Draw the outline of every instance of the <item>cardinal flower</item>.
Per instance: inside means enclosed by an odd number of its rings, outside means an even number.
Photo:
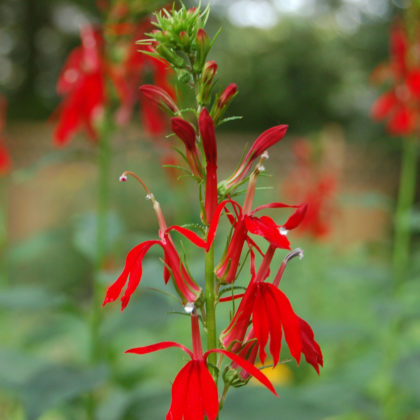
[[[206,219],[209,224],[212,219],[216,208],[218,204],[217,175],[217,147],[215,133],[214,123],[207,110],[204,108],[200,114],[199,119],[199,128],[206,158],[206,185],[205,208]]]
[[[240,184],[245,179],[249,172],[254,161],[259,157],[268,149],[282,139],[286,133],[288,126],[286,125],[280,125],[271,128],[262,133],[256,140],[243,159],[238,168],[231,177],[226,180],[218,187],[222,189],[222,192],[226,192]]]
[[[302,352],[307,360],[319,372],[319,366],[323,364],[321,349],[314,339],[313,331],[307,323],[296,315],[287,297],[278,287],[286,266],[291,259],[297,256],[302,257],[303,251],[297,248],[285,257],[272,284],[264,282],[272,256],[267,252],[256,275],[253,258],[251,261],[251,269],[252,279],[244,295],[238,295],[243,298],[230,325],[221,333],[221,341],[224,347],[243,355],[243,348],[248,348],[250,360],[254,364],[257,348],[261,362],[264,363],[266,356],[265,347],[270,340],[269,349],[275,366],[279,360],[283,333],[291,354],[299,364]],[[250,322],[252,316],[252,325],[245,339]],[[256,347],[252,343],[256,340]]]
[[[180,371],[173,382],[172,389],[172,401],[166,420],[201,419],[216,420],[219,410],[218,389],[208,369],[207,362],[207,357],[212,353],[219,353],[231,359],[235,364],[239,366],[265,386],[275,395],[277,395],[271,383],[263,373],[250,363],[237,355],[222,349],[212,349],[203,354],[201,344],[198,317],[194,312],[191,317],[192,331],[193,351],[178,343],[174,342],[163,342],[148,346],[130,349],[125,353],[145,354],[171,347],[176,347],[180,348],[192,358]]]
[[[419,129],[420,97],[420,63],[416,52],[419,46],[418,40],[411,42],[401,21],[397,21],[392,25],[390,48],[390,63],[387,65],[381,65],[372,73],[372,80],[377,83],[390,82],[392,85],[390,90],[384,93],[377,99],[372,108],[371,113],[372,118],[376,120],[387,120],[387,130],[393,135],[409,135]]]
[[[54,133],[54,142],[58,145],[65,145],[75,133],[81,128],[85,129],[92,140],[97,138],[96,126],[101,116],[105,102],[105,91],[104,87],[105,65],[102,57],[103,41],[101,33],[90,26],[84,26],[81,31],[82,45],[74,50],[69,56],[59,77],[57,88],[59,94],[65,97],[58,109],[59,121]]]
[[[116,281],[108,288],[104,301],[103,306],[116,300],[120,295],[125,285],[127,284],[125,292],[121,299],[122,305],[122,311],[126,307],[132,294],[136,289],[141,281],[142,273],[142,261],[146,254],[152,246],[158,245],[164,250],[164,280],[166,284],[172,275],[175,287],[184,304],[188,302],[195,302],[201,293],[201,289],[190,276],[176,249],[172,239],[167,228],[165,220],[159,204],[147,188],[148,196],[152,200],[159,224],[159,232],[160,240],[152,240],[146,241],[136,246],[128,253],[123,271]],[[123,181],[127,180],[127,175],[133,175],[144,185],[140,178],[130,172],[126,172],[119,178]]]
[[[6,98],[0,95],[0,175],[4,175],[8,173],[10,169],[11,165],[11,158],[8,150],[6,146],[6,140],[3,136],[3,132],[5,128],[6,122],[6,113],[7,103]]]

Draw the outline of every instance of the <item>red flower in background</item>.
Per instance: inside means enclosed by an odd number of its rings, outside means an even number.
[[[122,56],[118,62],[114,62],[109,59],[107,51],[110,47],[106,46],[101,29],[90,26],[82,27],[81,34],[82,45],[71,52],[59,77],[57,88],[59,95],[65,98],[58,108],[57,112],[59,121],[54,134],[54,142],[58,145],[65,145],[78,130],[84,129],[92,140],[97,138],[97,126],[103,114],[105,107],[112,107],[111,98],[106,86],[108,77],[115,90],[119,105],[115,115],[116,123],[122,125],[129,123],[135,104],[140,103],[140,116],[146,131],[152,135],[162,135],[167,130],[167,119],[157,104],[146,96],[141,94],[138,89],[146,75],[151,74],[157,87],[165,90],[170,98],[175,96],[173,88],[169,84],[170,69],[167,63],[139,52],[135,42],[152,28],[151,21],[147,20],[137,26],[131,23],[110,25],[106,30],[121,37],[115,41],[119,51],[118,56]]]
[[[381,65],[375,69],[372,75],[372,81],[378,84],[386,82],[390,85],[389,90],[381,95],[376,101],[372,107],[371,114],[372,118],[379,121],[386,120],[388,132],[393,135],[409,135],[419,129],[420,95],[420,63],[418,59],[416,51],[420,46],[420,42],[411,43],[407,35],[406,30],[401,21],[396,21],[392,27],[390,37],[390,63]]]
[[[12,162],[9,152],[6,146],[6,140],[4,136],[3,138],[3,134],[6,124],[7,99],[4,96],[0,95],[0,175],[6,175],[10,170]]]
[[[287,199],[295,201],[303,201],[307,203],[307,209],[306,214],[301,223],[299,232],[303,233],[307,233],[313,237],[319,239],[326,237],[331,231],[332,227],[332,219],[336,210],[335,197],[337,190],[337,178],[329,164],[326,170],[314,160],[312,146],[307,140],[302,138],[296,141],[293,150],[297,162],[283,183],[283,191]]]
[[[82,127],[92,139],[97,139],[96,125],[103,112],[103,108],[105,104],[105,64],[103,58],[103,41],[101,32],[89,25],[81,29],[82,45],[71,52],[59,77],[57,88],[59,94],[65,97],[58,109],[59,119],[54,135],[54,142],[58,145],[65,145],[75,133]]]

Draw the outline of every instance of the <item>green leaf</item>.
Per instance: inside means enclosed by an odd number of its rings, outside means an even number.
[[[61,306],[67,301],[63,295],[51,292],[40,286],[32,286],[28,285],[26,286],[21,286],[5,289],[0,289],[0,308],[13,309],[36,310],[54,308]]]
[[[96,250],[96,242],[97,218],[94,213],[88,213],[78,218],[75,223],[73,239],[74,246],[83,254],[91,260],[95,260]],[[105,247],[106,252],[110,252],[124,231],[124,224],[115,212],[109,212],[107,218],[107,235]]]
[[[91,369],[85,371],[65,366],[49,366],[40,370],[27,381],[23,386],[20,391],[25,411],[27,416],[27,420],[36,420],[43,413],[47,410],[72,399],[94,389],[103,384],[109,374],[105,366],[101,366]]]

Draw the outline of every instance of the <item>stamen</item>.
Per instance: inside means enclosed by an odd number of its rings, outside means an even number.
[[[285,227],[280,227],[279,230],[280,234],[283,234],[281,235],[287,236],[288,232],[289,232],[288,229],[284,228]]]
[[[153,201],[153,195],[148,188],[141,178],[138,175],[131,171],[124,171],[119,178],[120,182],[124,182],[127,181],[129,175],[136,179],[142,186],[145,190],[147,194],[146,199],[152,199]]]
[[[276,276],[273,282],[274,287],[278,287],[283,274],[287,265],[290,260],[296,257],[299,257],[300,261],[302,259],[304,255],[304,251],[300,248],[296,248],[296,249],[290,252],[283,260]]]
[[[187,314],[191,314],[195,311],[195,307],[194,302],[189,302],[185,305],[184,310]]]
[[[269,154],[267,150],[263,152],[261,156],[261,158],[265,160],[269,159]]]

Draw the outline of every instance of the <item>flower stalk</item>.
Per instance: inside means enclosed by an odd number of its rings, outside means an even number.
[[[395,286],[401,285],[404,281],[407,275],[407,268],[409,264],[411,227],[411,213],[415,198],[418,154],[418,143],[416,139],[404,138],[402,155],[400,179],[397,205],[394,222],[395,230],[395,234],[393,256],[393,264],[394,270]]]

